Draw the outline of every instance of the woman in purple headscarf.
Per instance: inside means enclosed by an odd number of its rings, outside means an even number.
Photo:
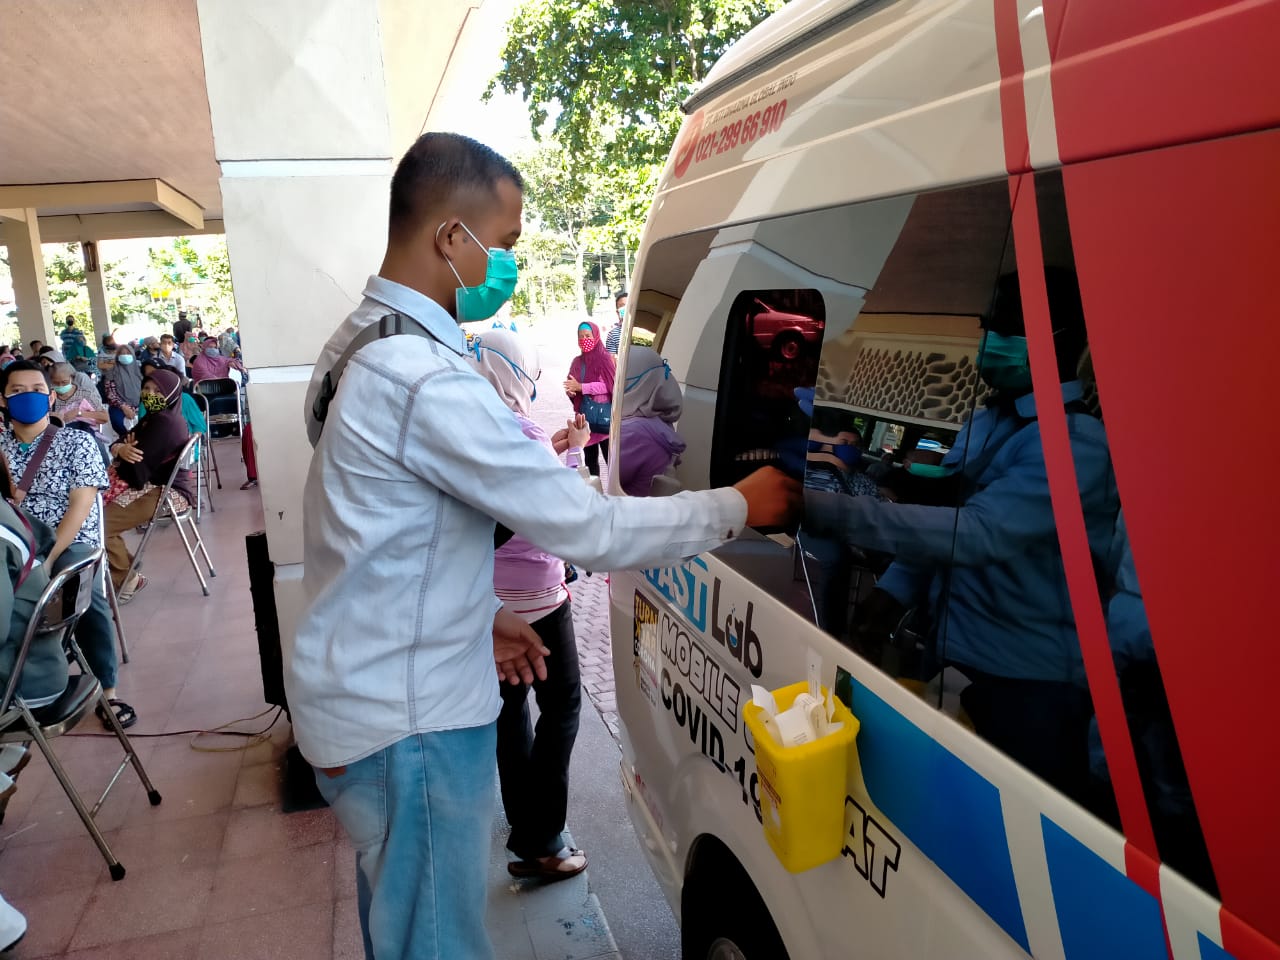
[[[613,356],[608,353],[597,326],[589,321],[585,321],[578,325],[577,333],[580,355],[572,362],[564,387],[572,403],[575,413],[581,412],[583,396],[587,396],[599,402],[608,403],[612,401],[616,368]],[[602,452],[607,461],[608,453],[608,436],[604,433],[592,433],[585,451],[585,460],[591,476],[599,476],[599,457]]]

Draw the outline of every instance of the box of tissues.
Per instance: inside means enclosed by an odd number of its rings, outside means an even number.
[[[743,707],[744,719],[754,739],[763,829],[771,847],[787,871],[798,873],[839,857],[844,841],[844,812],[848,764],[855,761],[855,738],[860,724],[844,704],[815,682],[800,682],[771,692],[753,686],[753,698]]]

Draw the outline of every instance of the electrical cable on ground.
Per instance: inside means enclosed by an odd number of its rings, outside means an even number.
[[[158,738],[191,735],[190,748],[198,752],[236,752],[245,750],[269,740],[269,732],[275,725],[283,714],[283,707],[270,707],[254,716],[234,720],[210,729],[194,729],[157,733],[141,733],[127,734],[131,739]],[[196,741],[204,736],[244,737],[246,742],[233,746],[202,746]],[[235,724],[251,722],[271,713],[274,708],[274,715],[267,726],[257,731],[230,730],[226,728]],[[66,737],[97,738],[108,738],[115,739],[115,733],[104,732],[102,733],[69,733]]]

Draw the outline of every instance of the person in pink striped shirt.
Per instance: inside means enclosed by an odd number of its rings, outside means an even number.
[[[540,715],[535,732],[527,701],[529,685],[501,685],[502,707],[497,723],[497,761],[503,803],[511,830],[506,846],[515,858],[508,866],[510,874],[552,882],[574,876],[585,870],[588,861],[582,851],[566,846],[563,836],[567,809],[569,760],[578,729],[581,700],[580,672],[568,590],[564,582],[565,563],[516,535],[494,553],[494,591],[507,609],[528,621],[548,650],[546,679],[532,681]],[[493,330],[474,338],[471,348],[474,364],[512,411],[525,434],[547,446],[549,456],[557,456],[552,440],[530,416],[540,370],[536,351],[511,331]],[[569,467],[581,470],[582,450],[591,433],[580,414],[567,424]]]

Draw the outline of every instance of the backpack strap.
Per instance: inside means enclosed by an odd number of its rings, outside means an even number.
[[[431,334],[418,324],[397,312],[383,315],[377,323],[368,325],[351,341],[330,370],[326,372],[312,407],[308,428],[308,437],[313,448],[318,442],[331,404],[342,376],[351,358],[363,348],[374,341],[400,335],[413,335],[431,339]]]
[[[51,447],[56,433],[59,427],[51,422],[42,434],[37,444],[32,458],[29,462],[15,488],[14,495],[15,502],[20,503],[25,497],[34,483],[41,467]]]

